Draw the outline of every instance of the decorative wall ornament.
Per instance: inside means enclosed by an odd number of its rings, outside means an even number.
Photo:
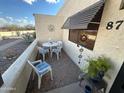
[[[82,54],[84,50],[82,46],[79,50],[80,53],[78,57],[79,58],[79,62],[78,62],[80,65],[81,61],[81,60],[83,56]]]
[[[80,36],[80,40],[83,42],[85,42],[88,38],[86,34],[81,34]]]
[[[55,26],[51,24],[49,25],[48,26],[48,30],[51,32],[55,31]]]

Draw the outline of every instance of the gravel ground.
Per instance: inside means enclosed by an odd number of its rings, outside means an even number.
[[[3,73],[5,72],[3,71],[6,71],[13,62],[23,53],[21,52],[25,52],[23,51],[30,45],[28,44],[27,44],[23,41],[21,42],[16,45],[14,45],[14,46],[7,49],[1,52],[0,53],[0,72]],[[14,57],[12,59],[6,58],[6,56],[10,56],[11,55]],[[7,40],[7,42],[8,42],[8,41]]]
[[[41,89],[38,89],[37,86],[37,77],[36,75],[34,80],[32,80],[32,75],[31,77],[28,85],[27,92],[25,93],[43,93],[56,88],[63,87],[63,86],[71,84],[78,81],[78,77],[81,72],[80,71],[80,70],[67,55],[63,50],[60,58],[57,62],[56,55],[54,55],[52,59],[49,57],[47,58],[47,62],[52,66],[53,74],[53,79],[55,80],[51,81],[50,79],[50,75],[48,72],[48,74],[43,76],[42,79]]]
[[[12,42],[19,39],[16,38],[10,38],[12,39],[0,40],[0,46],[1,46],[8,43]]]

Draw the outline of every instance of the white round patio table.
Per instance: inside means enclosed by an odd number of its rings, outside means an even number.
[[[54,47],[58,46],[58,42],[53,41],[51,42],[46,42],[41,45],[44,47],[49,47],[51,51],[52,46],[53,47]]]
[[[51,42],[46,42],[41,45],[44,47],[51,47],[49,48],[53,47],[58,46],[58,42],[53,42],[55,41]]]
[[[54,47],[58,46],[58,42],[56,41],[57,42],[53,41],[51,42],[46,42],[42,44],[43,47],[47,47],[50,48],[50,53],[52,51],[52,47]],[[52,56],[51,57],[52,59]]]

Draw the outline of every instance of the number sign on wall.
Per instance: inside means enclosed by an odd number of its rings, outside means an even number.
[[[107,30],[111,30],[115,28],[117,30],[121,29],[119,28],[123,26],[122,25],[124,22],[124,20],[120,20],[115,22],[112,21],[108,22],[106,28]],[[115,26],[115,27],[114,28],[114,26]]]

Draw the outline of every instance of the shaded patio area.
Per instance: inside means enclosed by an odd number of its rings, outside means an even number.
[[[53,89],[59,88],[73,83],[78,81],[78,75],[80,74],[80,70],[67,55],[64,51],[62,51],[61,56],[59,60],[57,60],[56,55],[53,55],[53,58],[49,58],[51,57],[49,56],[48,55],[46,59],[48,63],[52,66],[53,72],[53,81],[50,80],[50,77],[49,72],[47,75],[43,76],[40,91],[37,86],[38,84],[37,77],[35,74],[35,78],[33,81],[32,77],[33,76],[31,76],[28,86],[26,93],[43,93],[49,91]]]

